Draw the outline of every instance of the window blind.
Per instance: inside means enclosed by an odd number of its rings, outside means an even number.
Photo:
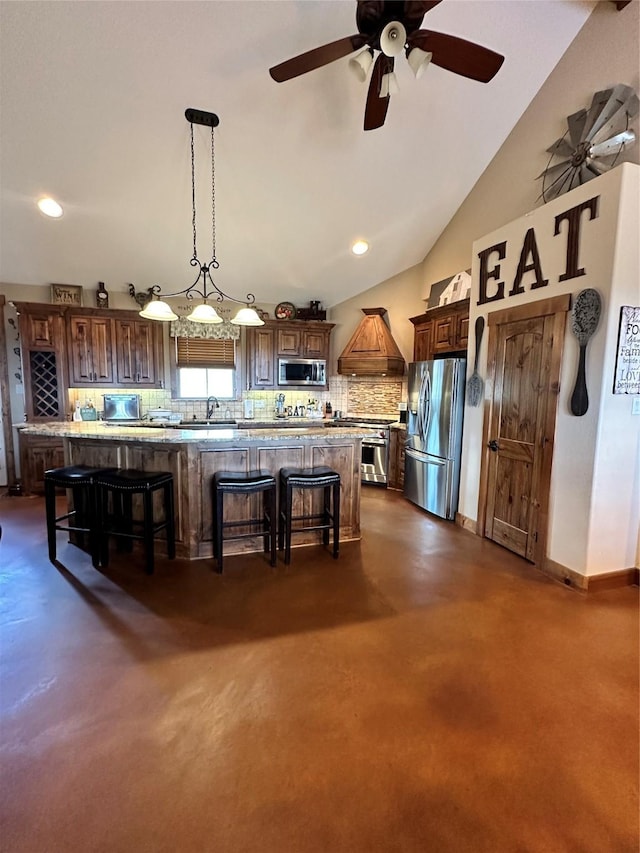
[[[235,341],[226,339],[196,338],[177,337],[175,341],[176,351],[176,366],[181,367],[202,367],[235,368]]]

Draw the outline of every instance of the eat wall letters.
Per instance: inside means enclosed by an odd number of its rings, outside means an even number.
[[[562,232],[562,223],[566,220],[566,254],[565,271],[558,278],[559,282],[585,275],[585,269],[579,266],[579,249],[582,215],[585,211],[589,211],[589,221],[597,218],[599,195],[556,216],[555,221],[554,237]],[[489,260],[495,252],[498,261],[505,260],[507,253],[507,241],[496,244],[478,253],[480,263],[479,282],[479,298],[477,304],[481,305],[505,298],[505,281],[500,281],[501,269],[499,262],[489,269]],[[550,281],[544,276],[534,228],[530,228],[525,234],[516,273],[508,297],[524,293],[525,289],[522,280],[526,272],[533,272],[535,277],[530,289],[546,287]],[[487,291],[489,282],[495,280],[495,292],[489,295]]]

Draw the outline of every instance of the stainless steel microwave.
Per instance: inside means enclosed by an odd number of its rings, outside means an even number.
[[[278,361],[278,385],[317,386],[326,386],[326,360],[291,358],[280,358]]]

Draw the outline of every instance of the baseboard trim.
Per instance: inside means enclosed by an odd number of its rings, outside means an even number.
[[[546,557],[543,564],[539,567],[542,572],[559,581],[568,587],[591,593],[629,586],[639,585],[640,580],[640,570],[636,568],[622,569],[591,576],[584,576]]]
[[[477,520],[467,517],[462,514],[457,512],[455,516],[455,524],[468,531],[478,536],[477,525]]]
[[[588,592],[595,592],[635,585],[639,585],[640,577],[640,569],[636,568],[629,568],[605,573],[588,578]]]

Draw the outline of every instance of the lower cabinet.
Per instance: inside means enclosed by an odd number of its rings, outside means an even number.
[[[44,472],[50,468],[63,467],[64,462],[63,438],[25,435],[21,431],[19,441],[20,453],[21,480],[24,494],[44,494]]]
[[[404,429],[391,427],[390,431],[389,464],[388,488],[403,490],[404,486],[405,454],[405,442],[406,432]]]

